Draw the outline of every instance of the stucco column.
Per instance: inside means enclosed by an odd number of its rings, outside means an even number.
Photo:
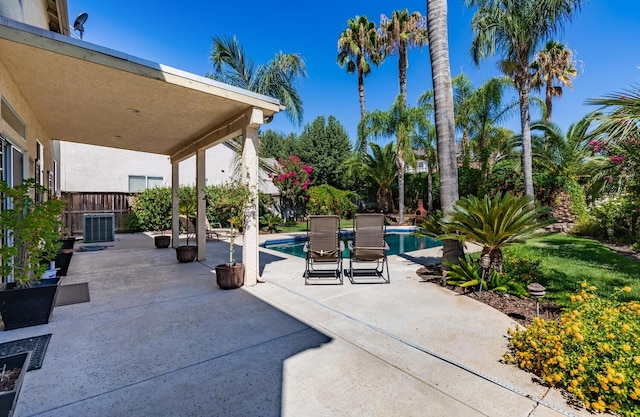
[[[243,130],[243,150],[242,154],[243,180],[249,187],[252,196],[251,201],[245,211],[245,216],[243,250],[243,263],[245,266],[245,278],[244,285],[249,286],[256,285],[259,277],[259,230],[258,215],[259,211],[258,204],[258,155],[259,137],[258,130],[259,126],[263,124],[263,113],[261,109],[253,109],[248,115],[248,123]]]
[[[171,170],[172,177],[171,181],[172,193],[172,220],[171,224],[172,234],[172,245],[175,249],[179,244],[179,203],[178,199],[179,181],[179,163],[171,161]]]
[[[196,238],[198,250],[197,258],[199,262],[206,259],[206,230],[205,219],[206,203],[204,193],[206,179],[205,160],[205,149],[199,149],[196,154],[196,178],[197,200],[197,221]]]

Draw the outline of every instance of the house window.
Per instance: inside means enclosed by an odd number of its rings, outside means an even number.
[[[150,188],[161,187],[163,184],[163,177],[143,176],[129,176],[129,192],[141,192],[145,190]]]
[[[26,139],[26,126],[22,120],[6,101],[3,97],[0,104],[0,113],[2,120],[6,122],[22,139]]]

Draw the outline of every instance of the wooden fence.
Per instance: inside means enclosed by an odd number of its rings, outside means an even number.
[[[131,205],[137,193],[116,193],[68,192],[63,192],[62,197],[67,203],[64,216],[64,230],[74,235],[83,235],[83,214],[110,213],[114,214],[116,231],[124,229],[124,223],[126,218],[130,212]]]

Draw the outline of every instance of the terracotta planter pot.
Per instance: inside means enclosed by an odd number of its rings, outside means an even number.
[[[216,281],[219,288],[227,290],[228,289],[235,289],[241,287],[244,282],[244,275],[245,269],[243,264],[239,263],[232,264],[222,264],[215,267],[216,275]]]
[[[14,368],[21,368],[20,373],[12,390],[0,392],[0,417],[5,417],[12,416],[22,384],[25,375],[29,366],[31,355],[31,351],[0,357],[0,370],[5,366],[7,371],[8,371]]]
[[[197,255],[197,246],[185,245],[180,246],[176,247],[176,254],[177,260],[181,263],[185,263],[192,262],[196,259]]]
[[[156,248],[167,248],[170,246],[171,240],[171,236],[167,235],[159,235],[161,236],[156,236],[154,237],[154,241]]]
[[[0,313],[2,316],[6,330],[32,326],[48,323],[55,305],[60,278],[51,278],[49,279],[42,279],[39,285],[29,288],[15,288],[9,289],[5,288],[0,291]]]

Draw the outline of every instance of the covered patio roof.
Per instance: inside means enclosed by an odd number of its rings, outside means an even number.
[[[52,139],[167,155],[175,162],[191,156],[199,149],[210,147],[238,134],[247,123],[246,116],[251,109],[260,108],[266,119],[283,109],[278,100],[125,54],[120,52],[0,17],[0,62],[4,65],[42,125]]]
[[[204,260],[206,251],[204,186],[205,182],[204,150],[240,134],[244,135],[243,164],[248,185],[255,195],[245,214],[245,247],[242,260],[246,267],[245,285],[255,285],[259,276],[258,257],[257,183],[258,179],[258,128],[283,109],[278,100],[182,71],[144,60],[116,51],[8,19],[0,16],[0,65],[4,66],[50,139],[167,155],[172,159],[172,227],[173,245],[178,246],[178,162],[196,154],[196,185],[198,190],[197,229],[198,260]]]

